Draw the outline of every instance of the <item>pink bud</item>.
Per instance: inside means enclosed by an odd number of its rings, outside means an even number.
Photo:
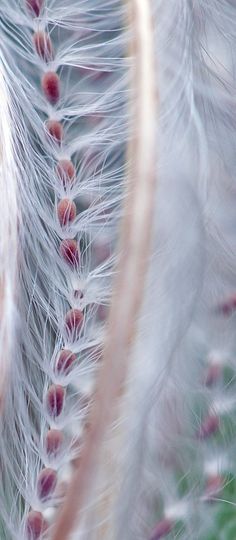
[[[153,531],[151,536],[149,540],[157,540],[161,539],[166,536],[171,532],[173,528],[173,524],[167,519],[163,519],[158,523]]]
[[[219,379],[221,375],[222,369],[220,365],[218,364],[214,364],[210,365],[206,373],[205,378],[205,385],[209,387],[214,385]]]
[[[231,296],[219,305],[218,310],[221,313],[225,316],[230,316],[236,309],[236,294],[232,294]]]
[[[84,316],[83,315],[82,311],[77,309],[72,309],[67,312],[67,313],[65,317],[65,326],[68,334],[73,334],[74,339],[76,340],[80,331],[83,321]]]
[[[48,456],[53,456],[55,457],[59,453],[63,443],[63,434],[60,430],[52,429],[48,431],[48,432],[45,439],[45,449],[47,453]]]
[[[60,201],[57,207],[57,212],[59,221],[61,226],[64,226],[71,222],[75,220],[76,214],[76,207],[75,202],[65,198]]]
[[[212,435],[216,433],[216,432],[219,428],[220,421],[218,416],[211,414],[209,414],[203,421],[197,434],[198,438],[203,439],[207,438]]]
[[[33,511],[34,510],[30,511],[26,519],[26,534],[27,540],[39,540],[43,534],[46,530],[48,525],[43,516],[41,512]]]
[[[56,170],[58,175],[64,186],[65,187],[73,182],[75,177],[75,168],[72,162],[72,161],[64,159],[59,161]]]
[[[59,99],[60,95],[60,80],[58,75],[54,72],[50,71],[50,72],[45,73],[42,79],[42,84],[41,82],[43,93],[44,91],[45,96],[51,104],[55,104]]]
[[[210,476],[209,476],[206,482],[205,491],[205,495],[206,497],[209,501],[216,496],[223,487],[223,477],[218,474]]]
[[[48,390],[46,397],[46,403],[49,414],[53,417],[58,417],[61,413],[64,405],[65,391],[63,387],[59,385],[51,385]]]
[[[79,249],[76,240],[72,239],[66,239],[61,242],[60,247],[60,253],[63,258],[69,265],[74,266],[78,265],[80,257],[79,254]]]
[[[55,120],[48,120],[46,123],[46,127],[47,131],[49,134],[56,142],[60,144],[62,142],[63,136],[63,128],[61,123]]]
[[[36,51],[39,56],[46,62],[48,62],[53,59],[53,50],[52,43],[50,37],[47,33],[42,31],[37,31],[33,36],[33,40]]]
[[[56,366],[56,370],[58,373],[67,374],[73,366],[73,365],[77,359],[76,355],[70,351],[65,349],[61,351],[57,360]]]
[[[27,8],[31,11],[32,15],[35,15],[37,18],[40,14],[40,12],[43,4],[43,0],[26,0],[26,4]]]
[[[37,480],[37,490],[38,498],[42,501],[44,501],[51,497],[55,489],[57,481],[57,475],[55,471],[53,469],[49,468],[44,468],[40,473]]]

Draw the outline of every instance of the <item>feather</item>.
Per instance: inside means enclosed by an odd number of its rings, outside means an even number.
[[[221,500],[230,474],[235,476],[235,382],[235,177],[235,8],[233,0],[158,0],[151,6],[149,0],[132,2],[144,10],[140,27],[134,17],[128,20],[129,2],[80,0],[50,0],[2,1],[0,12],[1,45],[7,90],[3,97],[11,112],[8,123],[2,111],[0,121],[14,146],[6,171],[0,179],[6,192],[5,178],[11,176],[10,196],[1,225],[6,230],[13,199],[13,225],[20,214],[20,235],[13,227],[14,262],[10,278],[10,320],[15,328],[14,278],[18,262],[20,331],[15,335],[10,322],[4,318],[11,345],[15,344],[15,364],[11,363],[2,425],[1,452],[3,494],[1,500],[2,537],[8,540],[50,538],[144,540],[206,538],[220,506],[211,503]],[[127,222],[138,230],[149,223],[150,231],[142,257],[135,260],[127,249],[130,236],[125,234]],[[129,202],[138,191],[139,170],[146,175],[146,188],[138,209]],[[147,138],[154,130],[156,139],[155,186],[149,191],[153,144]],[[138,51],[149,52],[150,58],[128,54],[132,38]],[[142,145],[127,153],[131,140],[139,141],[140,132]],[[151,192],[153,198],[146,221],[145,203]],[[138,77],[132,89],[131,71],[136,65]],[[130,287],[119,290],[120,280],[130,280]],[[159,102],[157,112],[154,107],[153,84]],[[131,340],[122,342],[123,324]],[[152,10],[152,26],[144,11]],[[117,323],[121,307],[125,315]],[[109,307],[107,327],[104,312]],[[1,266],[1,277],[8,266]],[[138,285],[140,297],[136,303]]]
[[[0,9],[0,21],[2,44],[8,71],[9,86],[14,90],[11,125],[17,135],[18,145],[18,189],[22,216],[20,262],[20,346],[6,397],[6,408],[2,430],[2,462],[4,466],[4,492],[1,503],[4,535],[8,538],[26,538],[31,540],[45,535],[45,528],[50,533],[54,520],[53,515],[61,501],[81,450],[81,441],[92,396],[95,376],[99,366],[104,332],[104,309],[110,303],[111,285],[116,257],[114,250],[123,191],[124,161],[123,154],[129,131],[125,109],[127,90],[127,73],[129,60],[125,57],[124,8],[117,0],[107,3],[82,2],[79,12],[75,0],[68,7],[62,2],[49,4],[36,2],[3,2]]]

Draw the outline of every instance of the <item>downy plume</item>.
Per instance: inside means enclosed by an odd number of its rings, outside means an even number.
[[[235,343],[234,332],[236,308],[235,255],[235,72],[236,8],[231,0],[70,0],[2,0],[0,8],[1,54],[0,58],[1,130],[0,178],[3,206],[0,221],[0,254],[1,384],[4,388],[0,444],[2,489],[0,497],[0,536],[5,540],[154,540],[169,538],[206,540],[226,505],[236,505],[226,490],[235,477]]]

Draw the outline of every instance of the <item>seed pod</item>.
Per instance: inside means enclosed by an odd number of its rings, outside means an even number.
[[[56,363],[56,371],[61,374],[65,374],[66,375],[70,370],[77,359],[76,355],[69,350],[63,349],[60,353]]]
[[[58,176],[62,182],[64,187],[73,183],[75,176],[75,168],[72,162],[72,161],[64,159],[65,160],[60,160],[57,165],[56,171]]]
[[[44,468],[39,474],[37,481],[37,493],[38,497],[41,501],[45,501],[49,499],[52,495],[55,490],[57,481],[57,475],[55,471],[53,469],[49,468]]]
[[[79,334],[83,321],[83,314],[81,310],[77,309],[72,309],[67,312],[67,313],[65,317],[65,325],[67,333],[75,340],[78,338]]]
[[[76,214],[76,206],[74,202],[69,199],[62,199],[59,203],[57,207],[57,212],[59,221],[61,226],[69,225],[67,224],[70,223],[75,220]]]
[[[47,434],[45,440],[45,448],[47,455],[53,457],[57,456],[60,451],[61,448],[63,443],[63,434],[60,430],[52,429],[47,432]]]
[[[206,386],[210,387],[217,383],[217,382],[220,378],[222,373],[222,366],[221,366],[218,364],[213,364],[209,366],[206,372],[204,382]]]
[[[233,294],[218,305],[217,310],[218,313],[226,317],[228,317],[232,315],[235,312],[236,308],[236,295],[235,293]]]
[[[26,0],[26,5],[29,10],[33,16],[39,17],[41,9],[43,4],[43,0]]]
[[[206,482],[205,491],[205,498],[209,501],[217,495],[222,490],[223,486],[223,479],[221,475],[220,474],[216,474],[216,475],[209,476]]]
[[[48,120],[46,123],[46,127],[47,131],[52,138],[57,142],[60,144],[62,142],[63,136],[63,128],[61,123],[55,120]]]
[[[33,37],[33,41],[36,51],[40,58],[46,62],[48,62],[53,59],[53,50],[52,43],[50,37],[47,33],[42,31],[39,31],[34,33]]]
[[[151,535],[150,540],[159,540],[163,538],[169,534],[173,528],[173,523],[169,520],[167,519],[163,519],[157,524]]]
[[[205,439],[214,434],[218,431],[220,422],[219,417],[213,414],[209,414],[203,421],[198,432],[198,438],[203,439]]]
[[[34,510],[30,511],[26,519],[26,536],[27,540],[39,540],[48,527],[48,525],[41,512],[33,511]]]
[[[63,387],[59,385],[51,385],[48,390],[46,397],[46,403],[47,409],[50,415],[51,416],[55,418],[59,416],[63,410],[65,394],[65,391]]]
[[[73,266],[74,266],[78,265],[79,261],[79,249],[76,240],[70,239],[66,239],[61,242],[60,247],[60,253],[64,260],[69,264]]]
[[[54,72],[50,71],[50,72],[45,73],[42,79],[41,85],[45,96],[47,99],[51,104],[55,104],[59,100],[60,94],[60,80],[58,75]]]

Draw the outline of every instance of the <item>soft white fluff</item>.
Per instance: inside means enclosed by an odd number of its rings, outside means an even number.
[[[235,367],[235,311],[226,316],[220,307],[235,291],[235,214],[235,164],[236,149],[235,126],[235,81],[236,9],[233,0],[156,0],[153,8],[156,66],[156,91],[161,97],[156,132],[156,183],[155,214],[147,280],[137,335],[133,345],[125,395],[114,427],[121,426],[118,441],[110,429],[103,456],[113,456],[101,468],[88,499],[84,522],[74,533],[74,539],[97,540],[100,515],[93,512],[110,491],[116,489],[115,508],[107,505],[107,520],[112,521],[117,540],[149,539],[158,520],[182,521],[178,538],[195,540],[208,530],[214,511],[204,500],[204,489],[209,473],[236,472],[232,459],[235,441],[201,441],[196,435],[206,414],[213,412],[233,418],[235,402],[231,389],[225,390],[223,380],[211,391],[203,382],[204,370],[214,355]],[[121,204],[124,197],[125,151],[129,137],[128,86],[131,61],[127,53],[126,5],[118,1],[64,0],[46,2],[39,19],[32,19],[22,2],[2,0],[0,8],[0,32],[3,51],[8,65],[7,76],[14,93],[11,103],[10,133],[16,131],[19,157],[10,156],[10,165],[16,162],[22,221],[21,229],[20,274],[21,352],[17,352],[7,396],[1,443],[5,493],[0,499],[5,539],[24,539],[24,521],[29,507],[43,509],[35,496],[35,484],[38,472],[47,463],[42,445],[45,430],[50,420],[45,412],[44,399],[50,381],[60,382],[51,367],[60,346],[69,346],[64,330],[64,315],[69,306],[85,309],[84,335],[73,343],[72,350],[82,358],[80,363],[62,384],[70,384],[67,404],[56,426],[66,431],[68,440],[60,459],[53,464],[63,479],[70,479],[70,463],[75,454],[73,443],[80,433],[87,409],[81,403],[84,396],[91,395],[98,364],[99,348],[104,339],[104,326],[96,317],[97,305],[109,305],[116,260],[117,225],[122,217]],[[58,71],[62,82],[62,96],[55,109],[45,101],[40,86],[40,78],[48,66],[36,56],[32,44],[32,31],[48,28],[57,53],[49,68]],[[54,172],[56,159],[72,157],[77,163],[78,179],[69,193],[82,210],[73,224],[63,233],[56,218],[55,207],[63,192]],[[83,263],[77,272],[71,272],[58,255],[58,240],[70,234],[84,241]],[[44,120],[52,115],[65,125],[65,144],[60,148],[46,138]],[[94,248],[106,245],[109,257],[101,264],[96,258]],[[10,193],[13,198],[4,209],[9,217],[9,204],[16,204],[13,174]],[[180,494],[179,477],[188,479],[188,488],[184,495]],[[83,299],[74,299],[73,289],[83,290]],[[96,71],[105,72],[100,79],[95,76]],[[106,527],[105,540],[112,540]],[[12,278],[10,310],[13,305]],[[10,126],[0,118],[7,130]]]

